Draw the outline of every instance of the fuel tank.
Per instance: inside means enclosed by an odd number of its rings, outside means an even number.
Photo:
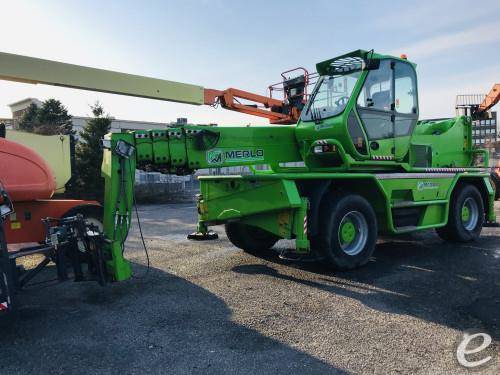
[[[0,180],[12,201],[17,202],[51,198],[55,190],[56,186],[55,178],[49,166],[42,157],[33,150],[25,146],[15,142],[0,138]]]

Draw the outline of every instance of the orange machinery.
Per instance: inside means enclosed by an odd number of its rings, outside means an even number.
[[[479,106],[476,113],[480,115],[485,113],[495,105],[500,102],[500,83],[495,83],[489,93],[485,97]],[[500,160],[498,160],[491,174],[491,178],[495,184],[496,190],[495,199],[500,199]]]
[[[15,212],[9,215],[5,223],[5,232],[7,243],[11,244],[33,242],[43,242],[45,238],[45,229],[41,220],[47,217],[53,217],[60,218],[78,213],[87,214],[93,213],[96,217],[101,209],[98,202],[92,201],[57,199],[51,199],[56,188],[55,178],[50,168],[43,158],[33,150],[23,145],[0,137],[0,180],[4,190],[8,192],[9,198],[13,203]]]
[[[478,108],[479,112],[483,112],[487,111],[497,104],[500,100],[500,84],[496,82],[488,94],[486,96]]]

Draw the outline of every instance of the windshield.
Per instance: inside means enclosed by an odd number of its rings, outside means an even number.
[[[305,109],[302,112],[301,119],[304,121],[316,120],[334,116],[342,112],[346,106],[355,85],[361,73],[359,71],[344,75],[322,76],[319,80]]]

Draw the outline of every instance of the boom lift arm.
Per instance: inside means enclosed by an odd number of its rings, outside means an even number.
[[[6,53],[0,53],[0,79],[35,84],[45,84],[124,95],[197,105],[221,106],[225,109],[266,118],[273,124],[293,124],[297,122],[307,94],[306,88],[309,83],[309,73],[304,69],[303,75],[290,81],[283,75],[283,82],[284,100],[264,96],[233,88],[222,90],[208,89],[201,86],[110,71],[18,55]],[[250,101],[250,104],[243,104],[240,100]],[[270,89],[277,86],[273,84]]]
[[[492,88],[483,101],[479,106],[478,111],[481,112],[485,112],[487,111],[497,104],[500,100],[500,83],[496,83]]]

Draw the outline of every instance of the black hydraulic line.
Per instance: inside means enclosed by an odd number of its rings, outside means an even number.
[[[148,274],[150,270],[150,259],[148,250],[146,245],[145,242],[142,230],[140,218],[138,212],[137,204],[135,195],[135,191],[133,189],[132,193],[133,203],[138,224],[138,227],[143,247],[146,256],[147,262],[147,267],[146,271],[143,275],[139,277],[134,275],[134,278],[140,279],[145,278]],[[129,170],[131,176],[132,170],[130,159],[129,161]]]

